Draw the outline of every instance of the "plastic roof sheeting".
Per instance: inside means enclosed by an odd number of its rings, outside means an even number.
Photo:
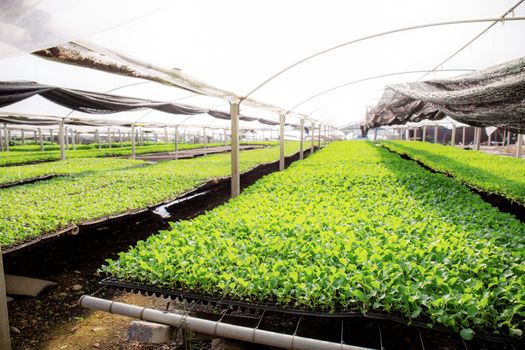
[[[169,2],[162,10],[119,27],[91,36],[84,36],[66,41],[83,39],[105,48],[163,67],[179,69],[184,73],[241,96],[274,73],[294,62],[323,49],[360,37],[397,28],[426,23],[472,18],[498,17],[515,4],[518,0],[480,0],[425,2],[415,0],[350,2],[336,1],[253,1],[227,0],[219,2],[210,0],[197,2],[185,1]],[[305,63],[282,75],[254,94],[253,98],[285,108],[290,108],[307,97],[329,88],[366,77],[398,71],[430,69],[478,34],[489,25],[479,23],[427,29],[393,35],[367,41],[338,50]],[[0,74],[3,80],[36,80],[47,84],[100,92],[131,82],[133,78],[115,77],[90,70],[76,68],[22,56],[0,61]],[[335,125],[343,125],[363,119],[367,105],[377,101],[384,86],[410,80],[405,77],[392,77],[355,85],[316,99],[301,106],[296,112],[307,115],[321,106],[326,107],[312,115]],[[521,45],[525,28],[525,22],[500,23],[446,64],[443,68],[480,69],[525,56],[525,46]],[[88,27],[91,20],[104,12],[104,16],[117,16],[119,12],[109,6],[103,10],[84,11],[80,17],[71,11],[69,20]],[[154,84],[145,84],[133,88],[137,97],[171,101],[148,95]],[[434,73],[428,79],[439,79],[452,76],[446,73]],[[515,17],[525,15],[525,5],[520,5],[514,13]],[[33,113],[50,113],[43,110],[32,110]],[[181,92],[172,88],[173,94],[180,96]],[[41,0],[41,7],[51,0]],[[80,72],[69,75],[73,68]],[[60,14],[56,13],[56,21],[60,22]],[[151,113],[160,119],[163,115]]]

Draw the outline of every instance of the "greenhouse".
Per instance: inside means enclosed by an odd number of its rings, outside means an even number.
[[[0,349],[213,349],[522,349],[525,345],[525,0],[361,2],[333,1],[123,1],[0,1]]]

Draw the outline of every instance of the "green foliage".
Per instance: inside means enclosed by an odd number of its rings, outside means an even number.
[[[332,143],[321,151],[281,172],[264,177],[233,200],[192,220],[174,223],[170,231],[164,231],[143,241],[102,267],[102,271],[119,279],[257,302],[273,302],[283,306],[331,311],[372,311],[392,314],[453,328],[467,339],[475,333],[497,333],[518,336],[523,328],[525,305],[525,225],[507,214],[498,211],[453,179],[432,173],[383,149],[361,141]]]
[[[210,179],[229,176],[231,171],[230,154],[217,154],[191,159],[185,159],[149,164],[138,167],[78,173],[64,178],[58,178],[0,190],[0,245],[11,246],[45,233],[54,232],[69,225],[142,208],[168,200],[173,199]],[[246,171],[260,164],[277,160],[279,156],[279,147],[273,147],[241,152],[241,171]],[[286,154],[297,153],[298,144],[294,142],[286,142]]]
[[[44,151],[11,150],[8,152],[0,152],[0,166],[5,166],[37,162],[60,160],[60,151],[53,146],[52,150]],[[131,156],[131,146],[123,147],[117,147],[115,144],[113,148],[105,148],[99,149],[89,145],[91,147],[74,150],[66,150],[66,158],[87,158],[104,157],[127,156]],[[174,152],[176,147],[172,144],[153,144],[141,146],[136,146],[136,154],[143,154],[165,152]],[[179,150],[185,150],[189,149],[202,148],[204,144],[179,144]],[[215,143],[206,145],[210,147],[222,146],[224,144]],[[35,146],[19,146],[17,149],[30,148]]]
[[[70,175],[88,172],[97,172],[109,170],[113,170],[127,168],[147,164],[147,162],[138,160],[109,158],[93,158],[87,159],[79,158],[69,159],[70,160],[40,163],[22,166],[0,167],[0,184],[4,184],[38,177],[48,175]]]
[[[465,184],[486,192],[499,194],[509,199],[525,205],[525,161],[517,158],[486,154],[482,152],[470,150],[465,150],[455,147],[424,142],[404,141],[384,141],[383,145],[394,152],[407,155],[413,159],[417,160],[434,170],[450,175]]]

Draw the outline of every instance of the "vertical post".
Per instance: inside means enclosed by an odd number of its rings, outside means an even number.
[[[133,123],[131,126],[131,147],[132,149],[131,158],[134,159],[136,158],[136,147],[135,143],[136,139],[135,125]]]
[[[58,134],[60,148],[60,152],[61,160],[65,160],[66,158],[65,154],[64,141],[64,120],[62,119],[59,124],[59,136]]]
[[[9,151],[9,146],[11,145],[9,145],[11,141],[11,131],[9,130],[7,130],[7,151]]]
[[[54,141],[53,129],[50,129],[50,140],[52,144]]]
[[[24,135],[25,137],[24,133],[24,129],[21,129],[21,143],[22,145],[25,143],[25,139]]]
[[[509,152],[510,148],[510,144],[511,132],[509,131],[507,131],[507,152]]]
[[[516,157],[521,158],[523,154],[523,134],[519,134],[517,135],[516,152]]]
[[[466,141],[466,126],[463,126],[462,131],[462,144],[464,148]]]
[[[108,135],[107,138],[108,142],[108,146],[111,150],[112,146],[111,131],[109,127],[107,130]]]
[[[10,331],[8,315],[7,302],[5,280],[1,247],[0,248],[0,349],[4,350],[11,350]]]
[[[38,128],[37,130],[38,134],[38,138],[40,147],[40,151],[44,151],[43,140],[41,128]]]
[[[453,125],[452,128],[451,142],[451,146],[455,146],[456,134],[456,125]]]
[[[101,149],[100,139],[99,135],[99,131],[97,128],[95,131],[95,140],[97,144],[99,150],[100,149]]]
[[[37,131],[33,131],[34,137],[33,139],[35,144],[38,142],[37,135]]]
[[[237,197],[240,193],[240,171],[239,148],[239,101],[234,101],[230,103],[231,134],[231,197],[233,198]]]
[[[227,146],[227,132],[226,128],[223,130],[224,134],[224,146]]]
[[[434,130],[434,143],[438,143],[439,130],[439,126],[437,125],[435,125]]]
[[[475,130],[475,148],[476,150],[480,150],[481,138],[481,129],[480,127],[476,127]]]
[[[122,132],[120,128],[118,130],[118,137],[121,149],[123,147],[123,143]]]
[[[302,117],[300,120],[300,144],[299,159],[304,159],[304,120]]]
[[[9,133],[7,127],[7,123],[4,123],[4,133],[5,147],[5,151],[7,151],[8,152],[10,147],[9,142]]]
[[[427,125],[423,126],[422,138],[422,142],[425,142],[426,140],[426,134],[427,126],[425,126]]]
[[[374,133],[373,140],[374,142],[377,141],[377,128],[378,127],[374,128]]]
[[[418,129],[418,128],[417,126],[414,130],[414,134],[413,139],[415,141],[417,141]]]
[[[2,135],[2,129],[0,129],[0,151],[1,153],[4,149],[4,139]]]
[[[318,139],[318,149],[322,148],[321,147],[321,134],[322,124],[319,124]]]
[[[75,131],[71,130],[70,129],[71,141],[71,142],[73,150],[76,150],[76,144],[75,135]]]
[[[409,133],[410,132],[409,128],[406,128],[405,131],[405,140],[408,141],[410,140]]]
[[[314,136],[315,130],[315,123],[313,122],[312,121],[310,133],[311,135],[311,144],[310,155],[313,154],[314,150],[314,142],[315,134]]]
[[[204,155],[206,155],[207,151],[207,140],[206,131],[206,127],[204,127],[202,128],[203,136],[203,141]]]
[[[175,129],[175,159],[178,159],[179,151],[179,133],[178,126],[176,126]]]
[[[489,133],[488,136],[487,144],[490,148],[491,145],[492,133]]]
[[[284,130],[285,118],[285,114],[280,114],[279,118],[280,124],[279,123],[280,128],[279,130],[280,148],[280,152],[279,171],[283,171],[285,167],[285,162],[284,141]]]
[[[170,143],[168,141],[168,132],[166,126],[164,129],[164,135],[165,133],[164,137],[165,135],[164,140],[165,144],[166,144]]]
[[[69,150],[69,136],[68,138],[69,129],[70,128],[66,127],[64,129],[64,133],[65,149],[68,150]]]

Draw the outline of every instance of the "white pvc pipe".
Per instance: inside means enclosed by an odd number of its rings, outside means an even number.
[[[107,300],[85,295],[80,298],[79,302],[80,306],[93,310],[101,311],[161,324],[169,325],[178,328],[183,328],[193,332],[258,344],[286,349],[303,350],[312,350],[316,349],[331,350],[364,350],[366,348],[308,338],[268,331],[255,328],[251,328],[215,321],[208,320],[181,314],[174,313]]]
[[[310,134],[311,132],[311,146],[310,155],[313,154],[314,150],[314,142],[315,134],[314,136],[315,130],[315,124],[316,123],[312,122],[311,127]]]
[[[61,160],[65,160],[66,159],[64,145],[64,122],[62,119],[59,124],[59,138],[60,152]]]
[[[521,158],[523,154],[523,134],[518,134],[517,138],[516,149],[516,157]]]

